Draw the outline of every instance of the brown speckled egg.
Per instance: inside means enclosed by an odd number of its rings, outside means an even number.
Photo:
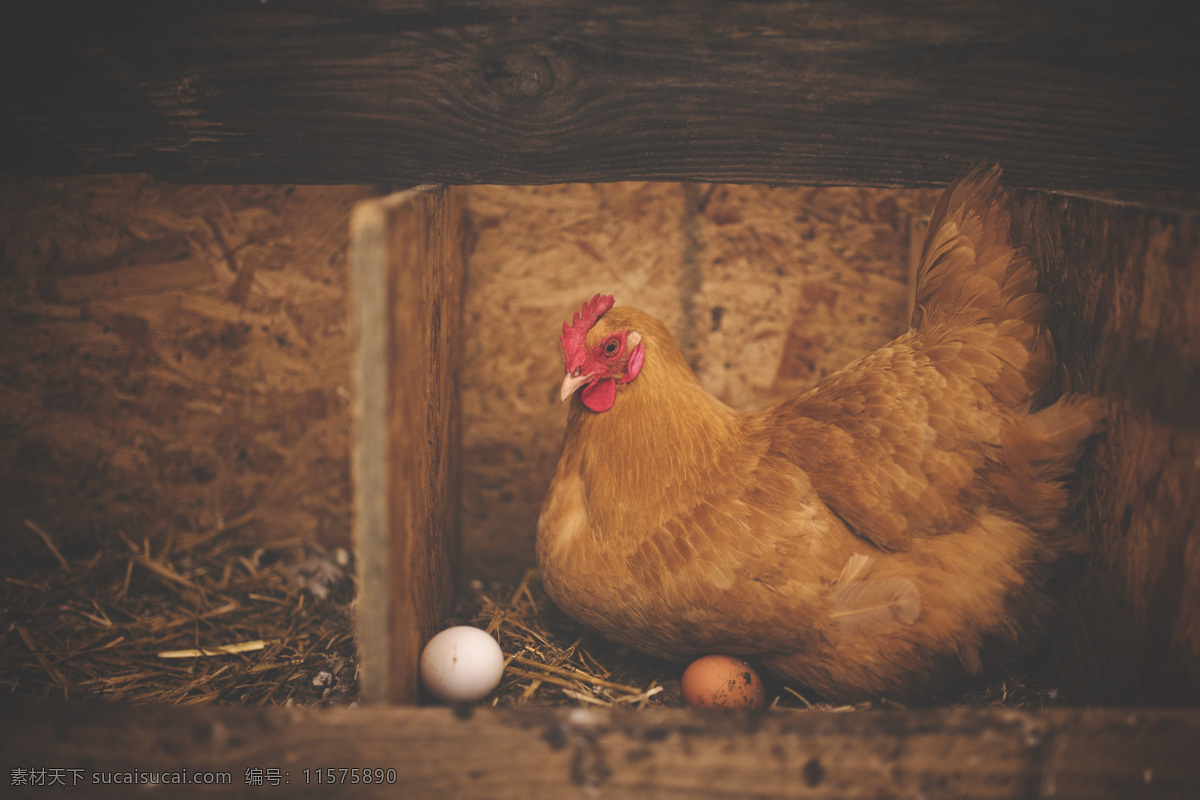
[[[765,699],[765,688],[759,676],[749,664],[735,657],[724,655],[708,655],[694,661],[686,669],[682,678],[682,694],[687,707],[694,709],[722,708],[727,709],[757,709],[763,706]]]

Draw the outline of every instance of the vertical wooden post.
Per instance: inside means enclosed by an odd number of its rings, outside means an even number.
[[[417,698],[419,652],[449,609],[457,524],[457,459],[459,436],[457,373],[461,339],[462,257],[464,210],[460,192],[446,187],[420,187],[357,205],[352,220],[350,316],[354,343],[354,534],[358,571],[357,630],[362,698],[368,702],[413,703]]]

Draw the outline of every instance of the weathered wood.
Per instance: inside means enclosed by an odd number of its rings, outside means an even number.
[[[355,350],[354,448],[355,538],[359,574],[357,611],[363,698],[370,702],[414,702],[418,696],[418,653],[449,610],[452,588],[452,563],[457,524],[457,469],[459,430],[457,375],[461,337],[464,210],[459,190],[424,187],[359,204],[352,219],[350,311]]]
[[[1200,713],[1192,711],[1059,710],[1036,712],[960,709],[923,712],[769,712],[751,716],[722,716],[685,712],[617,712],[565,709],[504,713],[485,709],[460,717],[445,709],[375,708],[311,710],[202,707],[30,708],[11,709],[0,721],[0,748],[7,782],[14,768],[80,769],[90,796],[130,796],[130,786],[90,784],[103,773],[174,771],[229,773],[224,786],[171,785],[171,797],[260,796],[272,786],[246,784],[255,771],[272,770],[288,797],[332,796],[430,798],[721,798],[1090,798],[1192,798],[1200,781]],[[37,797],[76,796],[81,790],[66,773],[67,786],[26,788]],[[383,771],[384,783],[351,784],[351,769]],[[333,768],[335,785],[319,782],[315,770]]]
[[[1038,264],[1052,302],[1055,339],[1074,388],[1107,396],[1113,403],[1110,430],[1097,444],[1082,486],[1086,490],[1080,523],[1089,531],[1094,551],[1081,573],[1073,576],[1067,624],[1055,643],[1057,680],[1081,703],[1200,704],[1200,406],[1200,215],[1081,197],[1032,192],[1019,195],[1014,216],[1015,237]]]
[[[1001,162],[1010,185],[1052,188],[1200,188],[1200,54],[1194,46],[1195,10],[1155,10],[1133,0],[1046,3],[844,0],[702,4],[681,0],[649,4],[473,0],[455,3],[161,2],[55,0],[7,6],[1,21],[0,172],[56,174],[143,171],[173,180],[198,182],[543,183],[637,179],[890,186],[944,184],[977,160]]]

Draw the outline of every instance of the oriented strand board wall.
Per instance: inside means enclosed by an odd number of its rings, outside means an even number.
[[[246,520],[243,532],[279,541],[303,539],[346,544],[349,530],[349,352],[346,331],[346,247],[350,207],[372,191],[363,187],[172,186],[139,175],[58,180],[3,179],[0,195],[0,552],[47,553],[23,522],[30,519],[53,536],[68,553],[87,553],[90,537],[123,534],[134,540],[182,531],[203,531]]]
[[[909,219],[929,213],[938,193],[931,190],[801,189],[646,183],[474,188],[468,194],[469,251],[463,377],[463,553],[467,578],[508,578],[532,564],[534,534],[540,503],[554,469],[567,413],[556,397],[564,363],[557,339],[564,319],[595,292],[613,293],[619,304],[636,305],[660,317],[674,333],[708,389],[735,408],[750,409],[799,390],[897,335],[906,325]]]

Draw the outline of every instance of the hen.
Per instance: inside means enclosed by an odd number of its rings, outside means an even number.
[[[736,413],[705,391],[660,321],[598,294],[562,328],[566,370],[560,395],[571,403],[562,453],[536,531],[538,561],[548,593],[561,609],[604,636],[651,655],[681,661],[716,652],[752,658],[780,676],[842,701],[883,696],[905,700],[930,699],[956,678],[981,672],[985,652],[1019,650],[1036,633],[1050,604],[1044,588],[1056,561],[1083,548],[1064,521],[1070,505],[1067,485],[1084,441],[1103,426],[1106,406],[1099,398],[1068,394],[1046,406],[1058,366],[1045,322],[1049,306],[1030,263],[1010,246],[1008,209],[995,170],[977,170],[945,191],[932,216],[917,279],[911,330],[794,398],[751,414]]]

